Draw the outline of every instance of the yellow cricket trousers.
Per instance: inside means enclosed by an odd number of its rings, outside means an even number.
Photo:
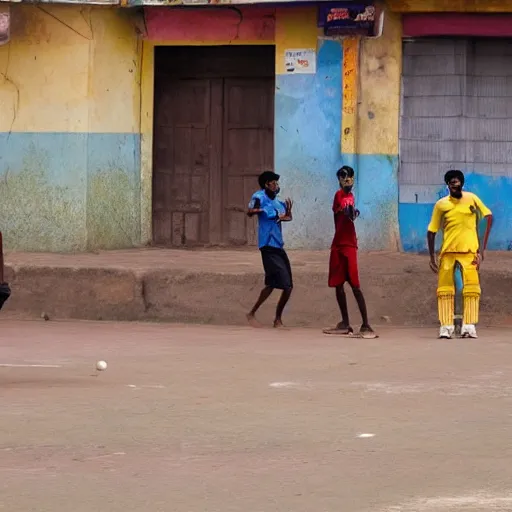
[[[477,324],[479,313],[479,303],[481,292],[477,267],[473,263],[475,257],[475,253],[444,253],[441,257],[439,263],[437,296],[438,302],[439,319],[442,326],[448,326],[453,325],[454,313],[455,285],[454,278],[455,266],[458,261],[462,268],[464,310],[463,319],[463,324]]]

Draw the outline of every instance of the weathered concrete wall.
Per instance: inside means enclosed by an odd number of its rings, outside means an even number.
[[[246,315],[262,286],[261,259],[257,251],[187,251],[152,249],[125,250],[95,254],[10,254],[7,260],[7,278],[13,290],[12,296],[1,311],[2,319],[21,316],[39,318],[44,311],[53,319],[130,320],[147,320],[242,325],[246,324]],[[360,254],[361,277],[371,322],[374,326],[389,321],[397,325],[437,325],[436,277],[429,269],[427,256],[389,252]],[[285,323],[290,326],[319,328],[334,325],[339,321],[339,313],[332,289],[326,287],[329,251],[289,251],[296,286],[285,312]],[[485,326],[511,322],[512,308],[509,291],[512,284],[512,253],[494,253],[486,259],[482,272],[483,294],[481,308],[481,324]],[[271,326],[278,297],[277,293],[266,302],[257,316]],[[360,318],[355,301],[350,293],[348,300],[353,325],[358,325]]]
[[[366,249],[396,249],[398,242],[398,194],[397,171],[400,61],[400,23],[392,16],[382,39],[362,44],[350,62],[357,66],[355,78],[348,85],[348,101],[357,97],[359,88],[363,88],[361,113],[357,107],[350,113],[343,103],[342,87],[347,90],[342,70],[346,68],[343,49],[339,42],[324,40],[317,26],[317,10],[315,6],[270,9],[266,8],[245,8],[242,23],[232,11],[198,11],[193,24],[165,23],[149,23],[148,36],[144,42],[142,85],[142,242],[151,241],[151,201],[153,102],[153,54],[155,45],[276,44],[275,133],[275,169],[282,177],[283,194],[295,198],[294,222],[285,227],[287,246],[295,248],[327,248],[332,240],[332,199],[337,188],[336,171],[343,163],[353,164],[358,174],[356,192],[362,215],[358,223],[360,246]],[[285,51],[291,49],[316,49],[316,74],[288,74],[285,68]],[[352,143],[342,147],[342,125],[346,127],[345,117],[354,125]],[[148,16],[156,17],[159,12],[148,8]],[[178,19],[191,11],[176,11]],[[219,31],[215,24],[222,24],[223,30]],[[359,75],[359,58],[363,64]],[[261,24],[261,12],[265,18]]]
[[[276,18],[276,85],[275,108],[275,169],[281,176],[284,196],[290,195],[295,201],[294,222],[285,226],[285,238],[288,246],[295,248],[324,248],[330,245],[332,237],[332,199],[337,187],[335,174],[341,163],[340,137],[341,127],[341,87],[342,49],[340,43],[333,41],[319,42],[315,6],[291,10],[284,8],[277,11]],[[316,74],[285,74],[285,49],[313,48],[317,49]]]
[[[129,247],[140,243],[140,164],[139,117],[140,108],[138,87],[139,55],[135,30],[128,12],[109,8],[48,5],[12,5],[11,10],[12,19],[11,42],[0,48],[0,210],[0,224],[6,246],[12,250],[76,251],[85,249]]]
[[[297,248],[324,248],[330,245],[332,237],[332,198],[337,187],[336,170],[343,164],[352,165],[356,171],[355,197],[362,214],[357,223],[360,248],[370,250],[397,249],[399,245],[398,222],[398,135],[401,47],[401,24],[398,16],[388,13],[383,37],[375,40],[346,39],[341,47],[339,42],[322,40],[318,33],[315,7],[277,11],[276,40],[277,70],[276,93],[275,155],[276,169],[282,175],[283,193],[292,195],[296,201],[295,222],[286,226],[286,234],[290,246]],[[318,47],[316,75],[287,75],[282,65],[284,49]]]
[[[379,39],[361,39],[360,74],[357,141],[357,158],[359,175],[357,183],[360,208],[362,214],[358,221],[359,231],[367,235],[361,239],[361,247],[368,250],[383,249],[396,250],[400,247],[398,223],[398,155],[401,63],[402,56],[401,21],[399,16],[386,12],[384,31]]]
[[[12,43],[0,48],[0,104],[3,114],[0,119],[0,221],[8,248],[18,250],[59,251],[128,247],[151,241],[152,159],[154,49],[156,45],[276,44],[275,168],[282,176],[283,194],[295,198],[295,221],[285,227],[288,246],[298,248],[328,248],[332,235],[331,201],[337,186],[335,172],[344,162],[353,165],[357,171],[356,196],[362,214],[357,224],[362,249],[396,249],[398,245],[398,195],[397,176],[399,93],[401,52],[400,19],[388,13],[383,37],[373,41],[327,41],[319,36],[316,7],[250,8],[242,24],[233,11],[212,11],[217,23],[182,25],[158,25],[156,33],[148,34],[142,49],[136,36],[134,13],[120,9],[46,5],[42,8],[28,5],[13,5]],[[285,49],[313,48],[317,50],[316,74],[287,74],[284,65]]]

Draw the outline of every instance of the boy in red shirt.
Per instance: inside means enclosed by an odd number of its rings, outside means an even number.
[[[324,330],[324,334],[332,334],[350,336],[354,335],[354,331],[350,324],[346,296],[343,283],[348,282],[351,287],[362,317],[362,324],[358,335],[367,338],[376,338],[377,336],[369,324],[365,300],[360,287],[357,256],[357,239],[354,221],[359,216],[359,212],[355,207],[354,196],[351,191],[354,183],[354,170],[348,166],[343,166],[337,172],[337,176],[340,186],[334,197],[333,208],[335,227],[335,233],[331,247],[329,267],[329,287],[336,288],[336,296],[341,314],[342,321],[334,328]]]

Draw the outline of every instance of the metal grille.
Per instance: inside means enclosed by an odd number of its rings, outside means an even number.
[[[443,174],[450,168],[458,168],[487,175],[512,176],[512,41],[493,39],[426,39],[404,43],[400,140],[400,202],[431,202],[438,198],[434,196],[443,184]]]

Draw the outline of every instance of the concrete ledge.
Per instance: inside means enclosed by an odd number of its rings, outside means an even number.
[[[4,308],[6,314],[13,314],[26,317],[40,317],[43,312],[54,318],[61,318],[107,320],[132,320],[143,319],[144,305],[141,280],[130,270],[120,270],[84,268],[33,267],[20,267],[15,270],[8,269],[7,276],[12,289],[12,295]]]
[[[1,312],[4,317],[38,318],[44,312],[54,319],[139,320],[244,325],[245,314],[255,300],[262,286],[262,276],[258,251],[169,251],[153,249],[78,255],[8,255],[7,275],[14,294]],[[436,278],[428,268],[428,260],[425,256],[391,253],[361,254],[361,277],[371,319],[375,325],[389,321],[396,325],[434,325],[437,321],[435,292]],[[291,326],[321,327],[334,324],[339,318],[333,291],[327,287],[327,252],[290,252],[296,287],[286,313],[286,323]],[[490,253],[482,270],[482,323],[503,324],[512,320],[512,270],[512,256],[508,253]],[[278,293],[263,306],[260,320],[271,323]],[[349,302],[354,326],[360,321],[354,301],[349,291]]]

